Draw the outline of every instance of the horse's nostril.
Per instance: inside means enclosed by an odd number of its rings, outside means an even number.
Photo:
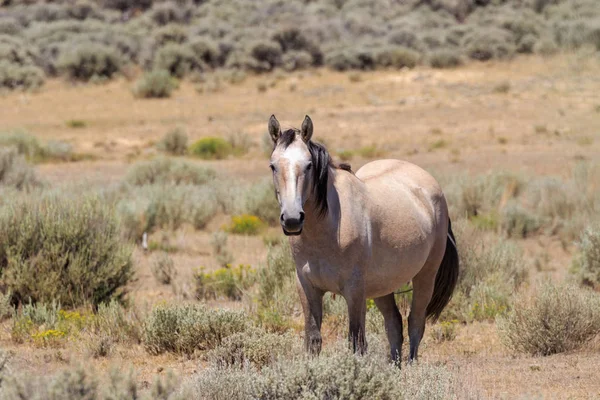
[[[305,213],[304,212],[300,212],[300,222],[303,222],[305,217]]]
[[[284,216],[283,212],[280,216],[280,221],[283,222],[284,222]]]

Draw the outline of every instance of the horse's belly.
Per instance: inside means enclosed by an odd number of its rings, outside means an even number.
[[[430,243],[424,241],[409,249],[390,248],[375,250],[372,259],[366,274],[366,290],[368,298],[374,298],[386,295],[397,290],[403,285],[412,280],[415,275],[422,269],[426,262],[431,248]]]

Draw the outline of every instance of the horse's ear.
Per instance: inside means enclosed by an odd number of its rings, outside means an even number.
[[[301,127],[301,132],[302,138],[304,142],[308,142],[311,138],[313,133],[313,125],[312,121],[308,115],[306,115]]]
[[[268,125],[268,130],[272,140],[276,144],[281,134],[280,124],[274,115],[271,115]]]

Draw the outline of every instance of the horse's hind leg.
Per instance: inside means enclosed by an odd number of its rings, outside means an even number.
[[[410,344],[409,359],[409,363],[418,358],[418,348],[423,336],[425,329],[427,307],[430,302],[432,297],[437,270],[436,268],[426,268],[430,265],[429,261],[424,268],[412,279],[413,287],[413,295],[410,313],[408,319],[408,331]]]
[[[305,319],[305,349],[312,354],[316,355],[320,354],[322,343],[321,328],[323,311],[322,306],[322,301],[324,292],[314,287],[307,281],[297,276],[297,286],[302,306]]]
[[[401,353],[403,341],[403,333],[402,318],[400,313],[396,304],[395,298],[393,293],[388,295],[374,299],[376,305],[383,315],[385,323],[385,328],[390,346],[391,356],[391,360],[398,365],[401,360]]]

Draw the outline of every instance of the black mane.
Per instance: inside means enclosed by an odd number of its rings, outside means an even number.
[[[310,154],[313,167],[312,168],[315,200],[318,216],[322,217],[326,215],[328,211],[327,194],[329,175],[329,167],[342,169],[351,172],[350,166],[346,164],[338,166],[334,163],[330,155],[325,146],[319,143],[309,140],[307,146]],[[299,131],[295,129],[288,129],[280,135],[277,145],[281,145],[285,148],[289,147],[295,140]]]

